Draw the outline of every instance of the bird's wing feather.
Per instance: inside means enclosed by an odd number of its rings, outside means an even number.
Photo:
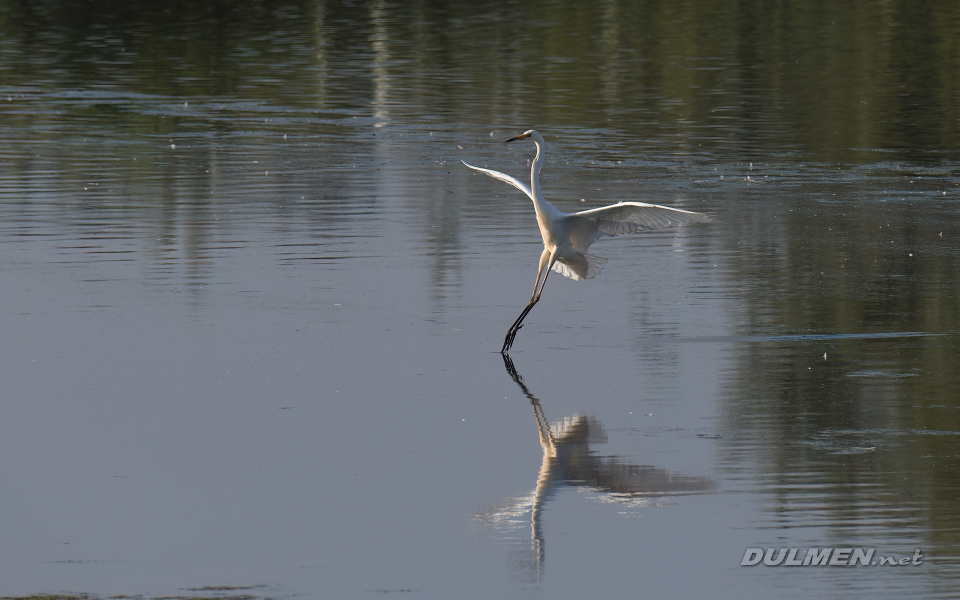
[[[658,205],[636,202],[623,202],[613,205],[574,213],[567,216],[567,222],[572,241],[579,250],[584,251],[594,241],[603,236],[613,236],[632,233],[640,231],[661,229],[698,222],[707,222],[712,220],[709,216],[699,213]]]
[[[509,175],[493,170],[470,165],[464,161],[460,161],[466,166],[470,168],[484,173],[490,176],[510,184],[524,192],[529,197],[533,200],[533,194],[529,186]]]
[[[576,280],[590,279],[601,273],[603,265],[607,262],[606,258],[584,253],[578,253],[572,260],[560,259],[555,262],[553,266],[554,271],[566,277]]]
[[[709,216],[699,213],[658,205],[636,202],[622,202],[614,205],[573,213],[571,216],[581,217],[604,223],[604,222],[636,225],[639,230],[649,230],[658,229],[698,222],[707,222],[712,220]],[[609,235],[620,235],[620,231],[614,226]]]

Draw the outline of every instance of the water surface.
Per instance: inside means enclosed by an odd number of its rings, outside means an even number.
[[[3,335],[0,471],[6,483],[0,527],[1,595],[359,597],[392,592],[424,598],[626,595],[739,597],[952,597],[960,568],[960,456],[958,235],[958,9],[951,4],[755,5],[712,2],[480,5],[363,3],[88,5],[54,2],[37,5],[0,3],[0,306]],[[554,275],[505,362],[496,350],[530,294],[541,246],[530,204],[516,189],[463,168],[460,159],[525,178],[534,148],[501,142],[531,127],[545,135],[549,151],[541,180],[548,198],[567,212],[630,199],[711,213],[713,223],[598,242],[591,251],[610,259],[601,277],[579,284]],[[925,556],[921,566],[740,567],[749,548],[874,547],[878,556]]]

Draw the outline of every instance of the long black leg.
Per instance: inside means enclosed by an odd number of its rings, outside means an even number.
[[[538,302],[550,270],[555,262],[555,255],[545,247],[540,259],[539,267],[532,297],[528,304],[508,331],[500,354],[504,354],[511,348],[517,333],[522,326],[522,322],[533,307]],[[541,274],[543,278],[541,282]]]
[[[522,322],[527,315],[536,303],[538,302],[539,298],[531,300],[511,327],[507,332],[501,352],[502,354],[507,352],[511,348],[517,333],[522,326]]]

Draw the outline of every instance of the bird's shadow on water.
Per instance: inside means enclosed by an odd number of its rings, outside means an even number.
[[[494,530],[496,536],[502,539],[517,539],[517,531],[530,526],[530,542],[519,548],[518,566],[525,579],[541,582],[544,573],[546,554],[542,516],[546,503],[564,486],[590,491],[606,500],[635,505],[654,504],[659,497],[710,492],[715,487],[712,479],[678,474],[653,466],[631,464],[619,456],[601,456],[591,450],[591,445],[607,442],[607,436],[600,422],[592,416],[575,414],[551,425],[548,421],[541,403],[524,382],[509,355],[502,353],[505,369],[532,405],[543,457],[533,490],[524,496],[508,499],[501,503],[484,507],[474,515],[476,521]]]

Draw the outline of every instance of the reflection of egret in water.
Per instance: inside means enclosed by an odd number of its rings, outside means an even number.
[[[534,491],[526,496],[512,499],[506,503],[488,507],[477,513],[476,519],[505,533],[520,527],[524,516],[529,512],[531,531],[530,556],[521,558],[521,564],[532,573],[534,579],[539,581],[544,567],[545,551],[541,518],[544,506],[559,486],[566,485],[589,490],[603,495],[603,499],[626,503],[642,503],[647,499],[671,495],[702,493],[713,489],[713,481],[707,478],[683,476],[655,467],[630,464],[615,456],[605,457],[594,454],[590,449],[590,445],[608,441],[601,425],[595,418],[584,415],[575,415],[551,426],[547,420],[540,402],[530,391],[516,370],[510,356],[502,354],[506,369],[532,404],[537,423],[543,459]]]

